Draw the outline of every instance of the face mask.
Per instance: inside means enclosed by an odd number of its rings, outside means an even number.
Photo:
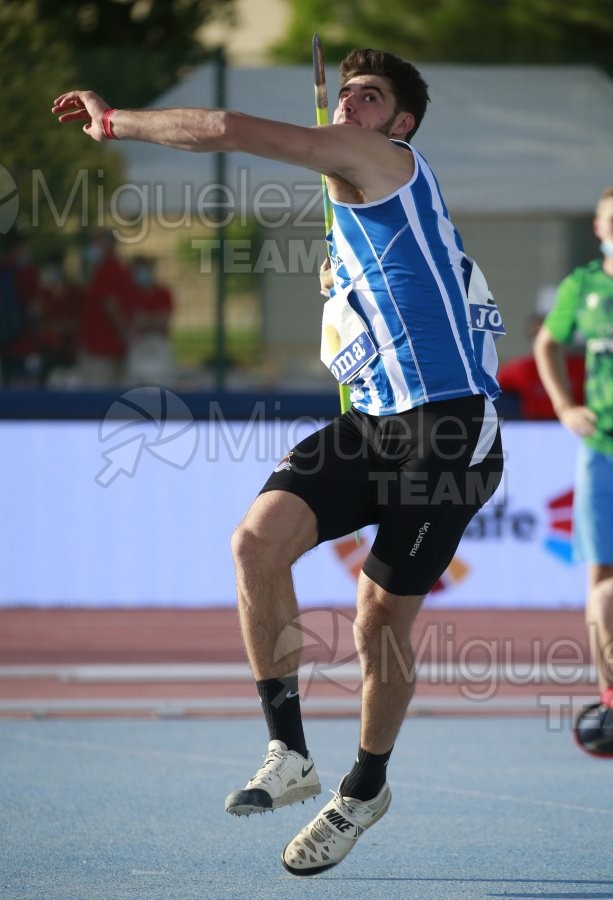
[[[608,257],[613,257],[613,240],[604,240],[600,245],[600,249],[603,254]]]
[[[85,258],[88,263],[94,265],[100,262],[103,256],[103,252],[102,248],[99,243],[89,243],[85,249]]]
[[[30,249],[26,247],[20,247],[16,252],[14,256],[14,263],[17,268],[21,268],[25,267],[31,263],[32,259],[32,254]]]
[[[136,284],[142,287],[150,287],[153,283],[153,274],[150,269],[143,267],[135,267],[133,271],[133,277]]]
[[[62,282],[62,269],[56,266],[47,266],[42,269],[40,276],[40,280],[43,286],[48,287],[54,287]]]

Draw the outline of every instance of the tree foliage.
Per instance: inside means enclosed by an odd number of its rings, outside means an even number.
[[[85,139],[79,127],[60,126],[51,113],[52,102],[61,92],[75,85],[77,76],[68,46],[38,18],[34,3],[23,2],[19,4],[0,4],[0,56],[3,74],[3,89],[0,93],[0,119],[3,124],[3,139],[0,154],[0,164],[16,182],[20,201],[19,221],[24,231],[37,228],[41,234],[51,229],[56,219],[61,219],[76,179],[81,171],[81,182],[89,197],[95,181],[89,177],[90,171],[97,179],[99,170],[107,173],[109,189],[116,185],[119,175],[119,161],[100,145]],[[87,209],[94,215],[94,205]],[[60,215],[54,216],[54,206]]]
[[[217,19],[233,22],[236,0],[91,0],[85,3],[81,0],[33,0],[39,18],[47,22],[50,28],[63,39],[70,48],[80,82],[106,97],[120,97],[123,107],[142,107],[173,84],[192,67],[206,60],[207,50],[202,41],[202,27]],[[18,5],[21,0],[12,0],[12,4]]]
[[[328,60],[339,61],[352,47],[363,46],[380,47],[415,61],[481,64],[512,63],[535,64],[587,64],[598,65],[613,74],[613,18],[610,0],[583,0],[579,3],[566,3],[559,0],[386,0],[384,7],[379,0],[339,0],[333,5],[323,0],[286,0],[292,11],[287,34],[274,47],[274,58],[284,62],[309,62],[311,57],[310,34],[319,31]]]
[[[196,35],[202,25],[219,15],[230,17],[236,0],[95,0],[89,3],[79,0],[0,0],[0,63],[3,88],[0,94],[0,113],[3,135],[0,164],[18,184],[21,226],[35,235],[56,230],[79,179],[79,185],[71,205],[83,225],[97,224],[121,178],[120,162],[112,147],[87,140],[78,125],[60,126],[50,112],[53,99],[64,91],[77,87],[90,87],[118,106],[141,106],[175,82],[182,72],[206,58],[206,51]],[[81,207],[82,194],[86,193],[85,212]]]

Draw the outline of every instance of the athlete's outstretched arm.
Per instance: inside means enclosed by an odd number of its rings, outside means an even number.
[[[353,176],[374,165],[385,167],[387,158],[395,157],[396,152],[382,134],[351,125],[306,127],[264,119],[227,110],[200,108],[176,108],[144,110],[113,110],[111,125],[114,138],[149,142],[189,151],[239,151],[301,166],[321,173],[346,177],[354,183]],[[108,141],[101,118],[110,105],[92,91],[71,91],[55,99],[52,109],[62,123],[83,122],[83,131],[95,141]]]

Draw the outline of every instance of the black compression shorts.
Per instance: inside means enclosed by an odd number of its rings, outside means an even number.
[[[284,489],[304,499],[317,518],[319,543],[347,535],[373,523],[378,525],[376,537],[362,570],[386,591],[401,595],[421,595],[428,592],[449,565],[469,521],[494,492],[501,480],[503,467],[502,448],[497,416],[493,404],[482,396],[472,396],[426,404],[398,415],[370,416],[352,409],[296,445],[263,486],[262,492]]]

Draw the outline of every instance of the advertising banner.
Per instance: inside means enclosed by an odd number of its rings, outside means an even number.
[[[227,606],[236,602],[229,537],[267,477],[295,442],[323,423],[307,419],[267,422],[255,415],[249,422],[197,421],[165,418],[164,409],[180,399],[162,389],[146,409],[129,409],[129,391],[102,422],[0,422],[0,457],[4,477],[1,506],[0,606]],[[472,521],[449,568],[429,596],[427,604],[440,607],[580,607],[584,603],[586,568],[571,559],[571,513],[577,439],[556,423],[511,423],[502,426],[507,471],[495,497]],[[375,534],[372,527],[361,532],[359,544],[353,535],[320,546],[298,562],[293,573],[301,606],[353,605],[357,576]]]

